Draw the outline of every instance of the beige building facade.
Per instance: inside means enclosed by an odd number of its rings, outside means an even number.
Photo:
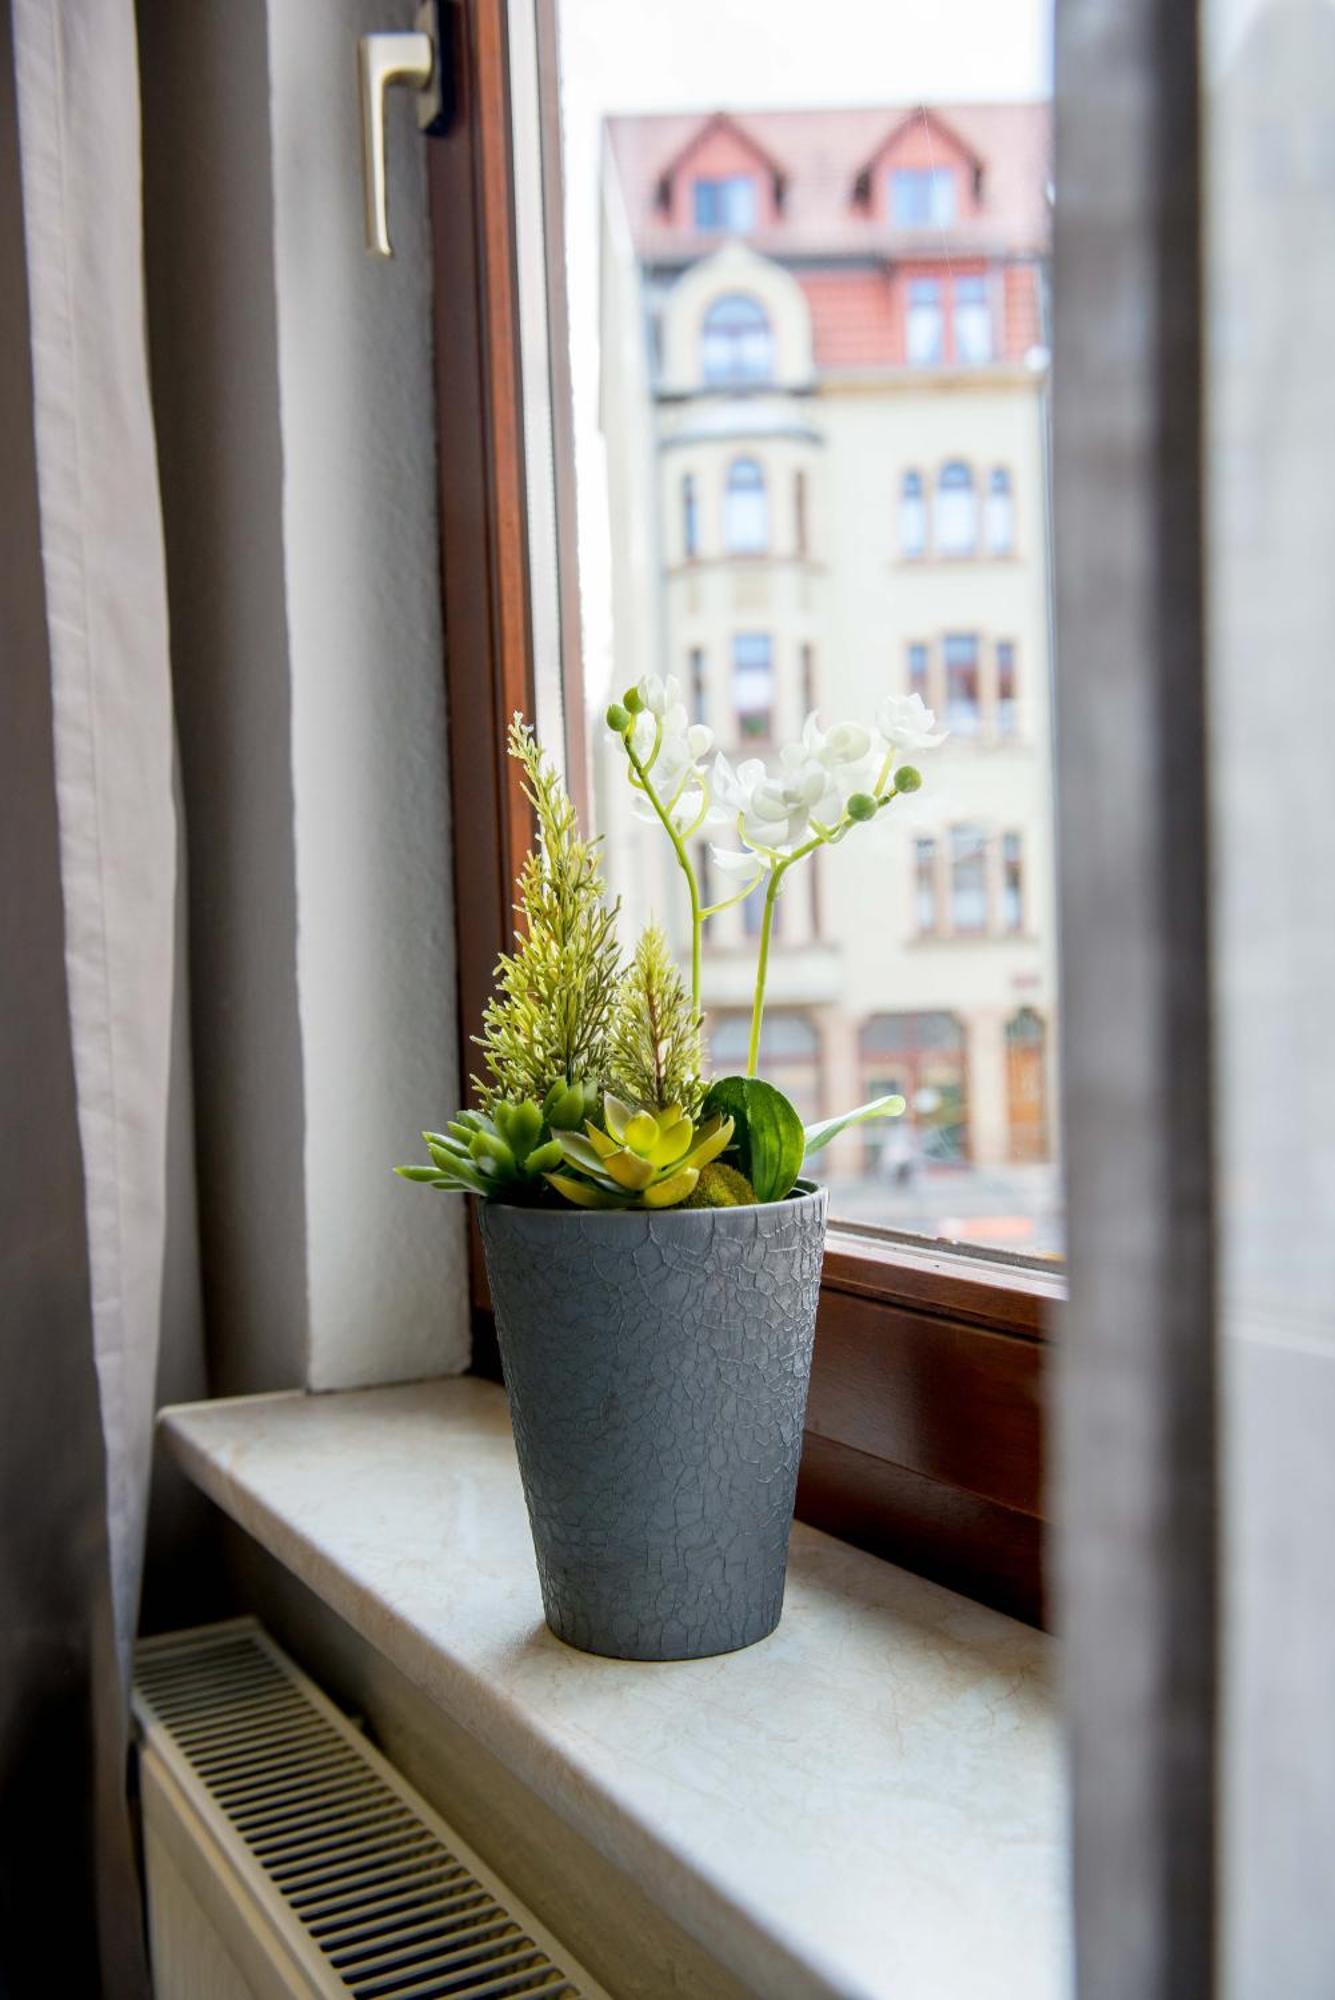
[[[654,120],[612,121],[603,174],[602,411],[613,525],[615,666],[608,698],[646,671],[675,676],[686,704],[730,757],[772,757],[814,708],[825,722],[870,718],[885,695],[920,692],[951,736],[921,759],[925,789],[789,876],[772,958],[763,1067],[812,1116],[896,1087],[910,1099],[909,1119],[840,1141],[835,1174],[873,1176],[904,1166],[1024,1166],[1053,1158],[1056,1096],[1045,353],[1041,343],[1042,242],[971,235],[882,223],[866,244],[820,247],[819,216],[808,209],[795,245],[782,238],[796,201],[778,196],[768,224],[736,192],[749,173],[772,190],[794,130],[754,134],[749,120],[706,121],[654,165]],[[595,759],[613,880],[635,922],[654,908],[683,939],[686,902],[661,833],[631,817],[612,742]],[[742,1067],[760,899],[711,919],[706,938],[705,997],[716,1066]],[[894,198],[925,199],[953,125],[935,130],[931,166],[889,183]],[[961,140],[960,190],[988,186],[987,169]],[[748,232],[699,230],[719,209]],[[897,113],[866,114],[889,134],[892,177]],[[670,221],[684,210],[692,222],[674,247]]]

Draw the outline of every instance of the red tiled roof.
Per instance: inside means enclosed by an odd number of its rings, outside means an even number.
[[[797,274],[811,312],[815,362],[818,368],[854,368],[879,365],[900,358],[899,321],[894,311],[891,286],[884,272],[833,270]]]
[[[785,181],[782,215],[754,231],[749,239],[759,252],[784,257],[989,254],[1022,255],[1046,251],[1050,227],[1047,190],[1051,175],[1051,108],[1047,102],[932,105],[933,121],[949,129],[983,165],[981,212],[961,218],[947,230],[898,230],[854,200],[856,177],[875,159],[892,135],[924,107],[905,106],[727,113],[729,122],[779,165]],[[665,218],[657,198],[662,177],[716,114],[693,112],[610,117],[606,127],[639,256],[647,262],[676,263],[693,259],[718,240]]]

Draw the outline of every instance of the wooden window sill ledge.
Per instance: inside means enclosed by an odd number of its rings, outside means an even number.
[[[748,1989],[773,2000],[939,1993],[1042,1999],[1067,1992],[1065,1802],[1049,1640],[1023,1625],[800,1524],[795,1526],[785,1618],[771,1639],[744,1653],[695,1663],[648,1665],[597,1660],[565,1648],[545,1629],[503,1393],[490,1383],[468,1378],[315,1397],[292,1393],[168,1409],[161,1419],[176,1456],[201,1490],[644,1892]]]

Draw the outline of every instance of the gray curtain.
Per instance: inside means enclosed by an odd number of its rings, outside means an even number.
[[[0,1253],[4,1300],[0,1480],[0,1993],[132,1994],[146,1988],[125,1781],[125,1688],[140,1585],[162,1293],[176,846],[164,561],[144,335],[137,58],[130,0],[11,0],[0,55],[0,808],[0,923],[4,968]]]

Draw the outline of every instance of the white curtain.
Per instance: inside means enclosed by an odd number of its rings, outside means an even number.
[[[1221,1989],[1227,2000],[1326,2000],[1335,1990],[1335,1907],[1329,1890],[1335,1839],[1335,1571],[1330,1548],[1335,1495],[1335,797],[1334,785],[1335,486],[1335,3],[1303,0],[1244,8],[1214,0],[1207,6],[1210,359],[1210,580],[1221,1288],[1223,1581]]]
[[[164,558],[145,338],[137,55],[132,0],[13,0],[12,24],[30,323],[40,545],[46,597],[67,980],[92,1292],[92,1336],[106,1449],[107,1525],[117,1642],[124,1665],[134,1630],[142,1560],[162,1285],[168,1068],[173,979],[175,846],[171,713]]]

